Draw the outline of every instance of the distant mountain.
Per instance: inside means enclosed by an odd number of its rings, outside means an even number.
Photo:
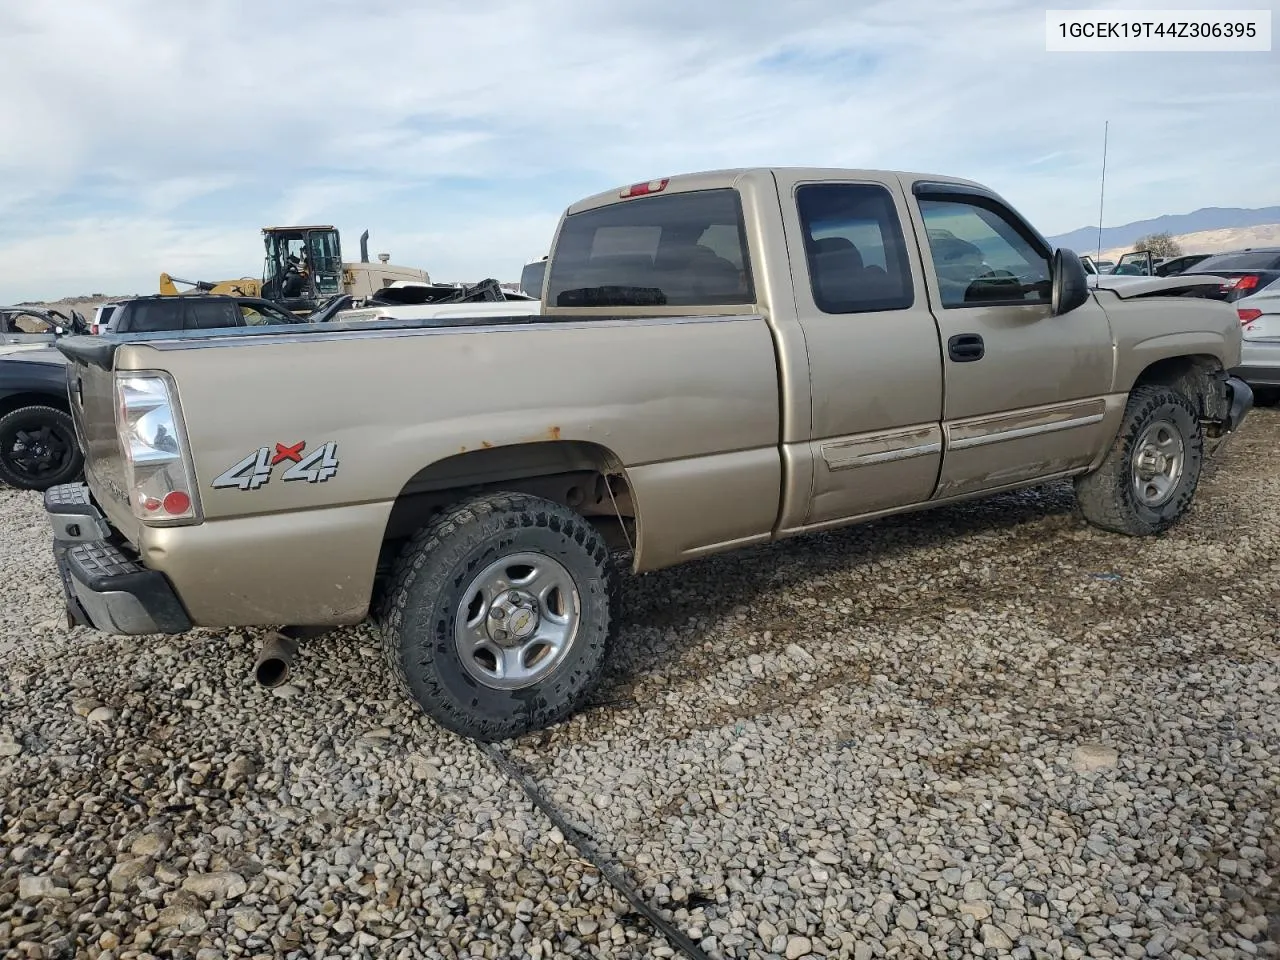
[[[1280,223],[1280,205],[1257,209],[1205,207],[1188,214],[1167,215],[1118,226],[1102,228],[1101,245],[1104,249],[1119,247],[1130,248],[1139,238],[1155,233],[1186,234],[1212,230],[1248,227]],[[1080,252],[1097,249],[1099,236],[1097,226],[1080,228],[1065,234],[1048,238],[1052,244]]]

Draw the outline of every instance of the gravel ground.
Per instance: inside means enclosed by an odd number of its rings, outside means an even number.
[[[1189,520],[1164,537],[1136,541],[1095,532],[1073,517],[1069,486],[1054,486],[688,565],[632,582],[616,668],[595,706],[566,724],[504,748],[605,852],[619,859],[644,895],[714,957],[1280,957],[1280,428],[1280,410],[1260,408],[1205,480]],[[475,747],[435,727],[390,693],[368,629],[343,630],[305,645],[291,685],[269,693],[248,679],[258,637],[250,631],[122,640],[65,628],[38,496],[0,490],[0,573],[9,591],[0,615],[0,954],[35,957],[669,957],[675,952]]]

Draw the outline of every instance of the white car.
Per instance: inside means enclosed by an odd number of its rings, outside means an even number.
[[[107,302],[99,305],[96,309],[94,317],[89,326],[89,334],[94,335],[105,335],[112,332],[111,318],[120,304],[112,302]]]
[[[1240,366],[1233,373],[1254,388],[1272,391],[1280,390],[1280,278],[1251,295],[1241,298],[1234,303],[1241,321],[1243,337]]]

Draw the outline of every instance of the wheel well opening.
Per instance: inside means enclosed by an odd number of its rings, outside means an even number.
[[[65,398],[41,393],[19,393],[0,398],[0,418],[16,410],[32,406],[43,406],[53,408],[70,415],[69,405]]]
[[[379,580],[388,573],[404,541],[450,505],[471,496],[499,491],[524,493],[541,497],[573,509],[597,528],[612,552],[631,553],[637,540],[638,513],[622,461],[604,446],[582,441],[544,441],[468,450],[437,462],[416,473],[403,487],[394,504],[384,534],[379,566]]]
[[[1196,407],[1200,417],[1204,419],[1215,420],[1225,415],[1226,395],[1218,388],[1223,366],[1217,358],[1207,355],[1189,355],[1162,359],[1147,366],[1138,376],[1135,385],[1156,384],[1169,387],[1183,393]]]

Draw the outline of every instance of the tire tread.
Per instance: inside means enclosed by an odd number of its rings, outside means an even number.
[[[1193,402],[1180,392],[1159,384],[1143,384],[1133,388],[1129,395],[1121,427],[1105,458],[1097,470],[1076,478],[1074,484],[1079,509],[1085,520],[1101,529],[1130,536],[1148,536],[1166,530],[1179,520],[1189,507],[1198,484],[1203,458],[1203,435],[1199,425],[1199,414]],[[1150,418],[1159,408],[1171,404],[1184,410],[1196,426],[1194,436],[1184,438],[1188,461],[1194,452],[1195,464],[1189,487],[1177,495],[1175,509],[1157,522],[1148,521],[1137,513],[1129,480],[1129,459],[1131,447]]]
[[[405,665],[404,619],[406,610],[418,588],[433,596],[449,588],[445,577],[454,564],[495,532],[495,522],[503,529],[542,527],[568,536],[583,549],[598,569],[606,599],[614,597],[614,574],[603,538],[586,520],[568,508],[524,493],[491,493],[468,498],[441,512],[412,536],[400,551],[373,618],[379,629],[383,657],[400,690],[444,726],[468,737],[487,742],[504,739],[563,720],[578,708],[602,676],[612,635],[612,603],[606,603],[604,622],[590,627],[601,632],[605,656],[598,657],[567,699],[531,712],[527,722],[504,722],[462,713],[440,695],[416,695]]]

